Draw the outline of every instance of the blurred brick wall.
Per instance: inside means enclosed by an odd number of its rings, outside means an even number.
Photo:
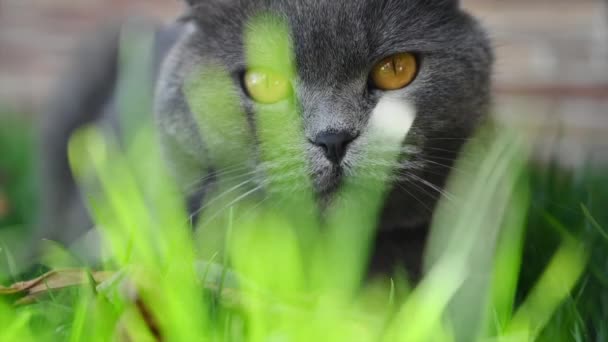
[[[498,54],[496,77],[500,88],[510,92],[519,87],[559,86],[574,91],[586,92],[591,87],[605,87],[608,82],[608,28],[606,2],[594,0],[463,0],[464,5],[480,18],[489,29],[496,44]],[[70,48],[82,33],[92,29],[110,18],[129,14],[146,15],[169,20],[179,13],[181,6],[180,0],[0,0],[0,102],[35,108],[47,93],[50,79],[54,78],[65,62]]]
[[[586,159],[608,161],[608,0],[463,0],[464,4],[472,10],[489,29],[496,48],[496,83],[497,93],[495,110],[498,117],[529,131],[543,149],[540,153],[548,156],[551,152],[558,154],[566,164],[579,164]]]
[[[601,148],[607,148],[608,111],[608,1],[598,0],[462,0],[464,6],[476,15],[489,30],[497,49],[496,85],[498,92],[496,112],[514,122],[523,121],[529,126],[535,124],[557,128],[564,125],[571,128],[572,136],[590,140]],[[128,15],[146,15],[168,20],[180,13],[181,0],[0,0],[0,103],[25,111],[37,111],[47,96],[52,82],[65,65],[70,48],[84,32],[89,31],[110,18]]]
[[[25,112],[38,111],[60,71],[65,69],[67,58],[74,45],[83,34],[92,30],[110,19],[129,15],[148,16],[169,20],[179,13],[181,6],[180,0],[0,0],[0,105],[10,106]]]
[[[490,30],[497,49],[497,78],[504,84],[570,84],[574,85],[605,84],[608,80],[608,2],[604,0],[462,0]]]

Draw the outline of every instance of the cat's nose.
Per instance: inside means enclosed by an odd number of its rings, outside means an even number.
[[[348,145],[356,138],[356,135],[346,131],[339,131],[337,132],[322,132],[316,136],[312,143],[322,148],[326,157],[334,164],[339,164],[346,153]]]

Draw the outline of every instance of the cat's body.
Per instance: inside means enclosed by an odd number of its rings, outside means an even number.
[[[35,250],[43,238],[68,246],[83,237],[93,226],[70,169],[67,151],[67,147],[70,136],[79,128],[85,125],[95,123],[110,133],[118,136],[122,134],[120,124],[119,94],[125,83],[130,81],[151,97],[154,92],[154,84],[141,84],[151,79],[156,83],[162,62],[181,34],[183,26],[180,22],[164,27],[147,19],[134,18],[112,22],[86,37],[76,48],[67,70],[58,81],[54,92],[42,117],[40,128],[41,141],[40,150],[42,187],[41,192],[41,216],[39,228],[33,242]],[[153,44],[136,53],[144,53],[151,56],[134,55],[132,59],[150,61],[150,78],[124,81],[120,63],[121,38],[127,30],[151,33],[154,38]],[[152,105],[141,103],[145,108]]]
[[[270,15],[285,21],[289,25],[296,73],[291,82],[302,121],[292,123],[300,126],[307,140],[301,143],[314,190],[320,203],[328,203],[354,167],[365,162],[361,156],[371,142],[369,132],[372,126],[402,143],[404,153],[378,223],[378,235],[372,266],[376,271],[389,272],[396,264],[405,264],[412,273],[419,273],[426,234],[432,213],[453,163],[465,142],[484,118],[490,101],[491,48],[482,30],[471,17],[460,10],[456,0],[352,0],[348,1],[276,0],[248,0],[202,1],[190,0],[188,20],[175,36],[177,40],[162,68],[155,96],[156,117],[167,161],[186,194],[194,193],[186,185],[197,179],[206,179],[210,171],[221,173],[205,156],[206,137],[201,135],[184,90],[191,75],[207,65],[221,66],[230,76],[237,96],[254,132],[256,125],[255,103],[243,87],[242,76],[248,68],[243,36],[251,19],[260,15]],[[380,59],[402,52],[414,53],[420,67],[412,83],[401,89],[384,91],[370,87],[370,71]],[[348,136],[348,146],[341,140],[341,158],[334,162],[317,140]],[[193,209],[200,207],[201,191],[189,197]],[[228,140],[234,132],[222,132]]]

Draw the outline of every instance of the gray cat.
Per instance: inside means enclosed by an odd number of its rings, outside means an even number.
[[[175,30],[176,45],[171,44],[156,86],[155,111],[167,161],[185,192],[193,212],[201,206],[208,182],[200,185],[194,194],[186,185],[197,179],[209,179],[208,173],[222,173],[206,160],[207,137],[201,135],[184,91],[190,75],[206,65],[220,65],[230,74],[234,88],[254,132],[256,123],[255,106],[276,104],[284,100],[279,94],[288,86],[298,104],[302,128],[306,139],[302,142],[311,179],[319,203],[328,203],[349,174],[349,170],[367,162],[362,151],[371,143],[370,133],[374,128],[392,141],[396,139],[402,144],[403,157],[378,222],[378,231],[371,269],[376,272],[391,272],[396,265],[404,265],[414,275],[419,274],[424,245],[431,216],[450,170],[462,147],[485,117],[489,107],[492,51],[483,29],[461,9],[457,0],[351,0],[347,1],[303,0],[189,0],[187,13]],[[284,21],[289,25],[296,73],[289,79],[278,78],[279,89],[259,91],[259,78],[278,80],[275,76],[257,73],[247,65],[243,36],[252,18],[267,13]]]

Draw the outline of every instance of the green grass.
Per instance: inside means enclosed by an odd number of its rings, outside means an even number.
[[[603,206],[608,202],[607,173],[589,168],[573,171],[562,170],[555,165],[535,166],[527,164],[527,140],[507,130],[468,146],[460,165],[476,165],[474,171],[451,179],[449,190],[457,200],[442,200],[433,225],[423,279],[412,285],[400,274],[368,281],[364,275],[375,223],[396,151],[368,150],[378,167],[372,169],[362,166],[343,187],[324,218],[320,220],[297,145],[302,133],[291,123],[298,119],[295,100],[288,107],[278,109],[258,108],[261,159],[268,165],[268,198],[250,197],[234,178],[220,177],[218,186],[200,220],[201,237],[194,237],[182,198],[161,160],[157,138],[149,122],[129,127],[129,139],[121,145],[92,126],[81,130],[72,139],[69,150],[72,166],[87,200],[88,208],[105,240],[102,267],[85,270],[81,285],[47,292],[28,305],[15,305],[24,293],[0,297],[0,341],[106,341],[127,336],[136,341],[153,341],[157,334],[170,341],[608,341],[608,216]],[[214,89],[194,77],[186,91],[201,130],[218,148],[208,155],[209,163],[228,169],[252,153],[250,136],[222,145],[226,128],[245,127],[245,117],[234,101],[226,73],[219,67],[199,70]],[[4,232],[20,229],[33,223],[34,180],[32,176],[33,137],[1,129],[2,169],[20,177],[2,186],[16,209],[9,220],[0,224],[0,264],[14,264],[11,249],[18,244],[6,240]],[[251,25],[250,59],[259,64],[276,64],[272,56],[289,56],[289,45],[280,22],[260,20]],[[149,109],[126,102],[123,109],[134,117],[144,117]],[[94,279],[100,269],[117,273],[99,284]],[[9,268],[0,268],[0,278],[8,285],[14,277]],[[279,53],[260,57],[254,52],[278,49]],[[289,72],[293,71],[291,65],[277,64]],[[224,116],[207,116],[220,109]],[[255,32],[279,32],[275,35],[260,35]],[[134,70],[135,77],[146,68]],[[44,285],[54,287],[50,278]]]
[[[21,268],[17,260],[21,254],[19,249],[12,248],[25,239],[32,231],[37,219],[38,207],[38,197],[36,193],[38,186],[36,175],[37,166],[35,157],[36,143],[32,124],[25,116],[21,116],[12,111],[4,110],[0,106],[0,282],[10,279],[14,280],[20,272]]]
[[[37,208],[35,192],[37,185],[35,174],[36,167],[33,155],[35,147],[34,132],[30,121],[12,112],[4,111],[0,108],[0,196],[7,200],[6,207],[0,215],[0,228],[15,226],[31,226],[37,214]]]

